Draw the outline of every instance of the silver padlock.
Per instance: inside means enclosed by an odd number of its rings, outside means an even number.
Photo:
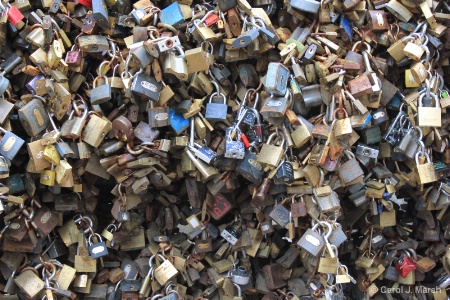
[[[241,266],[240,266],[237,268],[232,269],[230,273],[232,282],[239,285],[244,285],[248,284],[250,280],[250,276],[248,271],[247,271],[245,267]]]

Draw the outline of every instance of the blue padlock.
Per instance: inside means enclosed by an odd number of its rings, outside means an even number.
[[[402,103],[402,98],[399,94],[395,94],[393,98],[387,103],[386,108],[390,110],[399,110]]]
[[[173,3],[162,10],[161,11],[160,19],[162,23],[165,23],[170,25],[175,26],[179,25],[184,22],[184,16],[181,9],[179,2],[175,2]]]
[[[340,32],[342,41],[347,42],[351,42],[353,38],[352,24],[351,23],[349,19],[343,15],[342,14],[340,21],[340,28],[341,28]]]
[[[172,107],[169,111],[170,126],[171,126],[176,133],[178,135],[188,128],[190,123],[188,119],[184,118],[182,113],[177,113]]]
[[[20,174],[15,174],[11,175],[5,180],[7,185],[9,189],[9,194],[15,195],[16,194],[20,194],[24,192],[25,192],[25,187],[22,178]]]

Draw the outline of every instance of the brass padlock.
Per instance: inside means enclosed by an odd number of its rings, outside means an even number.
[[[257,156],[257,161],[271,166],[274,167],[278,166],[279,163],[284,152],[283,146],[285,142],[285,139],[283,134],[281,132],[281,139],[280,146],[275,146],[273,143],[275,142],[275,138],[278,136],[277,133],[272,133],[268,138],[267,142],[262,147],[260,152]]]

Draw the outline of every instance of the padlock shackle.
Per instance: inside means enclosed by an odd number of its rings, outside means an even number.
[[[100,77],[101,76],[106,76],[106,72],[105,74],[102,74],[103,66],[106,64],[110,64],[110,62],[108,61],[103,61],[99,66],[97,71]]]
[[[425,152],[421,150],[420,150],[416,152],[415,159],[416,164],[417,166],[421,165],[419,163],[419,155],[423,157],[424,155],[426,158],[426,163],[430,163],[430,158],[427,152]]]
[[[333,111],[333,116],[334,120],[338,120],[336,116],[337,112],[340,111],[344,111],[345,115],[345,118],[348,118],[348,114],[345,108],[338,108],[340,107],[336,108],[334,112]]]
[[[93,82],[93,88],[94,88],[98,87],[96,85],[97,81],[99,78],[103,78],[105,80],[105,84],[108,84],[108,80],[106,76],[104,75],[100,75],[96,77]]]
[[[281,131],[277,132],[277,131],[269,135],[268,139],[266,143],[267,144],[271,144],[274,138],[280,136],[281,134],[282,140],[280,147],[283,147],[284,141],[285,143],[285,138],[283,133]]]
[[[203,46],[206,45],[206,47],[205,51],[208,51],[206,50],[210,49],[210,54],[213,54],[213,46],[211,42],[207,41],[202,41],[200,46],[203,50]]]
[[[226,101],[227,101],[226,97],[223,93],[219,92],[215,92],[217,93],[212,93],[209,99],[208,103],[212,103],[212,99],[214,95],[218,95],[222,97],[223,99],[223,104],[227,105]]]
[[[435,93],[431,92],[430,91],[430,95],[435,101],[435,108],[440,108],[438,96]],[[424,94],[420,94],[418,102],[418,106],[421,107],[423,107],[423,100],[426,94],[427,93],[422,93]]]
[[[91,234],[90,234],[88,238],[88,244],[90,245],[94,244],[92,242],[92,238],[94,235],[98,238],[99,242],[102,242],[103,241],[101,236],[99,235],[101,234],[95,233]]]
[[[256,89],[251,88],[247,90],[244,95],[244,98],[241,104],[239,105],[242,107],[243,107],[247,104],[247,100],[249,96],[250,91],[251,92],[256,93]]]
[[[361,41],[358,41],[353,45],[352,50],[353,52],[358,53],[356,52],[360,50],[360,47],[364,46],[363,45],[366,47],[366,51],[368,51],[368,53],[371,53],[372,49],[371,51],[371,46],[367,43],[366,42],[362,43]]]
[[[156,256],[163,261],[166,261],[166,258],[161,254],[155,254],[157,255],[152,255],[149,259],[149,266],[154,266],[152,267],[156,266],[156,262],[155,264],[154,261],[156,257]]]

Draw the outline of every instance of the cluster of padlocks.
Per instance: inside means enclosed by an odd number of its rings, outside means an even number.
[[[449,93],[445,84],[450,78],[450,3],[446,0],[158,0],[0,0],[0,299],[171,300],[212,300],[387,299],[446,300],[450,281],[450,190]]]

